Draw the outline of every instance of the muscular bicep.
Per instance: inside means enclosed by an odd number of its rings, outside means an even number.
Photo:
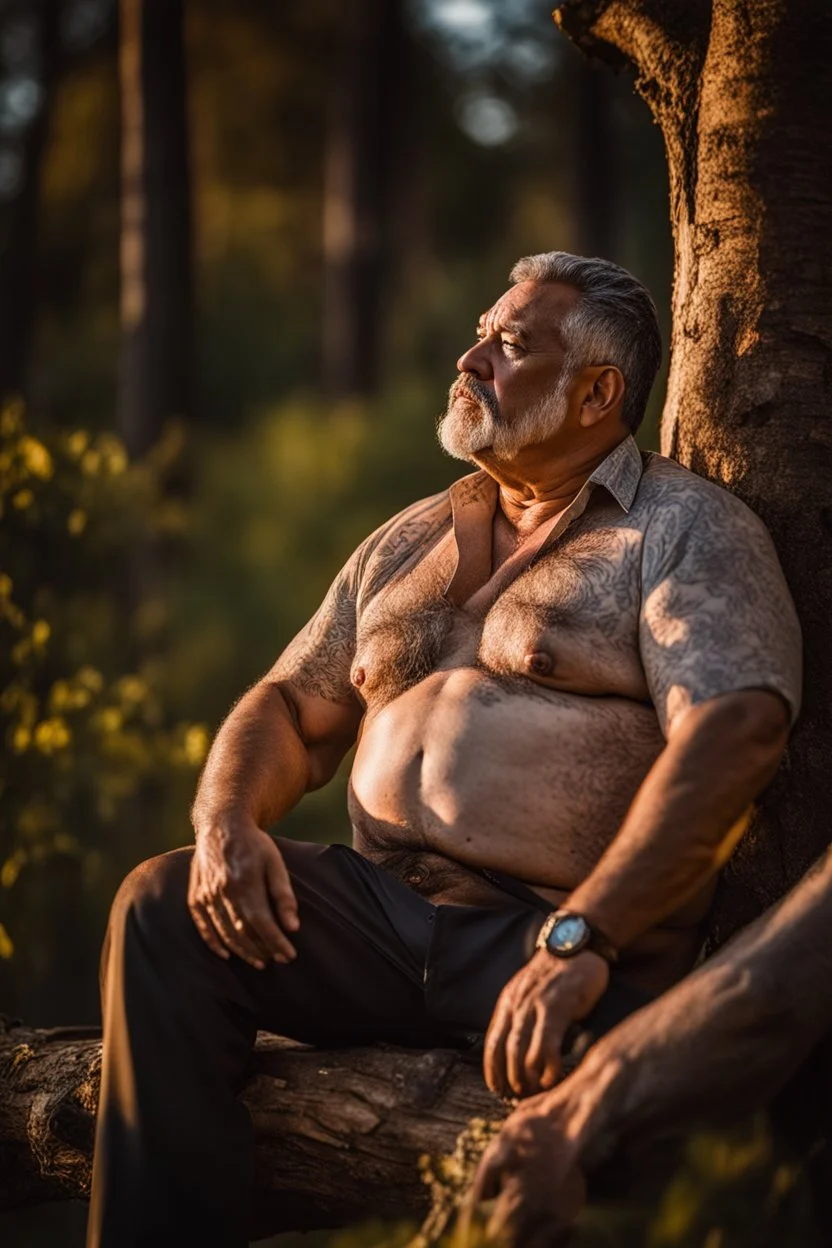
[[[801,688],[801,637],[795,610],[770,538],[760,520],[734,496],[715,488],[691,506],[685,498],[669,504],[645,540],[640,638],[641,656],[650,691],[665,735],[670,736],[675,723],[689,708],[728,693],[756,689],[778,694],[789,709],[792,723],[799,709]]]
[[[356,641],[355,580],[351,561],[337,577],[320,608],[282,653],[265,679],[279,687],[310,758],[310,788],[317,788],[331,778],[345,754],[354,742],[364,709],[354,690],[350,676]]]

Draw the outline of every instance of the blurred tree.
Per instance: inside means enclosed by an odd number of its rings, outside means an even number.
[[[637,83],[664,132],[670,176],[672,220],[676,252],[671,369],[662,427],[662,451],[740,495],[766,522],[775,542],[803,624],[807,676],[803,712],[789,745],[788,762],[761,802],[759,815],[724,874],[714,920],[717,940],[764,909],[800,878],[829,843],[832,809],[827,773],[832,746],[832,669],[828,645],[832,579],[817,554],[828,547],[832,523],[832,318],[827,290],[832,271],[832,132],[829,103],[832,93],[832,10],[811,0],[759,0],[754,5],[727,0],[566,0],[555,13],[560,27],[592,56],[636,66]]]
[[[193,312],[190,187],[183,10],[183,0],[121,0],[122,208],[121,261],[121,316],[123,341],[118,403],[118,429],[130,454],[142,454],[158,440],[167,421],[190,415],[193,348]]]
[[[357,0],[337,7],[340,30],[329,102],[325,156],[323,227],[324,242],[323,372],[325,388],[331,397],[372,394],[378,384],[383,284],[388,237],[388,211],[391,201],[395,150],[400,140],[403,106],[408,99],[407,72],[409,45],[403,22],[402,0]]]
[[[5,6],[0,19],[0,36],[4,75],[0,131],[4,141],[0,150],[0,308],[0,402],[13,394],[26,395],[37,299],[36,248],[42,162],[48,132],[54,88],[61,61],[60,27],[64,0],[37,0],[33,3],[15,3]]]
[[[620,183],[614,127],[612,82],[609,75],[579,58],[575,77],[576,115],[574,131],[575,211],[578,254],[608,257],[614,255],[617,249],[616,227],[620,218]]]

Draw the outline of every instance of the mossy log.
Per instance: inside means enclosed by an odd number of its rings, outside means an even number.
[[[451,1154],[458,1136],[472,1118],[499,1119],[507,1110],[484,1086],[479,1063],[448,1050],[416,1051],[385,1046],[319,1051],[266,1033],[260,1033],[242,1096],[253,1118],[256,1145],[254,1238],[284,1230],[344,1225],[366,1216],[421,1218],[430,1205],[430,1193],[420,1174],[419,1158]],[[34,1029],[0,1019],[0,1210],[50,1200],[88,1197],[90,1188],[92,1147],[100,1077],[101,1049],[99,1032],[84,1028]]]

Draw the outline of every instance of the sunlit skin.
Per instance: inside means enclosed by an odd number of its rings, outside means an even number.
[[[337,594],[235,707],[213,744],[193,809],[196,842],[189,901],[197,928],[219,957],[234,951],[254,965],[293,958],[291,934],[302,920],[278,849],[266,832],[308,791],[326,782],[361,732],[349,786],[355,848],[383,864],[392,849],[410,849],[436,881],[433,901],[496,904],[493,892],[470,867],[502,869],[527,882],[555,905],[564,901],[597,925],[624,954],[633,980],[661,991],[689,970],[698,948],[698,931],[726,834],[776,770],[786,739],[789,713],[779,695],[756,688],[730,693],[694,705],[675,717],[664,741],[640,676],[625,677],[610,658],[606,687],[581,685],[600,652],[591,622],[608,603],[598,601],[557,642],[566,675],[528,683],[529,695],[498,696],[487,668],[510,670],[512,639],[532,626],[520,602],[507,591],[488,615],[456,609],[428,674],[392,688],[389,675],[408,654],[425,646],[437,603],[437,578],[426,559],[393,588],[352,640]],[[583,367],[567,380],[561,421],[546,440],[501,453],[482,445],[470,455],[499,485],[489,576],[570,503],[593,471],[629,432],[621,420],[625,379],[613,365]],[[477,342],[458,360],[460,382],[448,415],[475,431],[490,409],[507,430],[557,390],[566,354],[557,326],[579,296],[568,286],[523,282],[508,290],[481,319]],[[485,1044],[484,1072],[490,1088],[503,1095],[531,1096],[557,1082],[563,1034],[598,1002],[608,984],[608,964],[591,951],[560,961],[542,950],[504,987]],[[526,573],[527,593],[557,565]]]

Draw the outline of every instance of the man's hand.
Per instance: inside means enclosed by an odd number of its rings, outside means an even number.
[[[504,988],[497,1002],[485,1041],[484,1060],[485,1080],[491,1090],[501,1096],[530,1096],[554,1085],[561,1070],[561,1051],[565,1034],[572,1023],[585,1017],[598,1002],[608,985],[609,969],[605,960],[587,949],[569,959],[560,959],[540,949]]]
[[[563,1101],[558,1090],[526,1101],[507,1120],[484,1154],[463,1211],[463,1225],[468,1227],[478,1205],[484,1201],[494,1201],[486,1231],[488,1242],[521,1245],[525,1248],[550,1248],[562,1242],[585,1201],[585,1183],[578,1142],[571,1128],[569,1101]]]
[[[263,969],[269,960],[287,964],[297,953],[284,932],[299,929],[297,904],[285,864],[275,842],[246,814],[221,817],[197,830],[196,847],[191,868],[188,898],[189,909],[198,930],[208,946],[221,957],[227,958],[232,951],[255,968]]]

